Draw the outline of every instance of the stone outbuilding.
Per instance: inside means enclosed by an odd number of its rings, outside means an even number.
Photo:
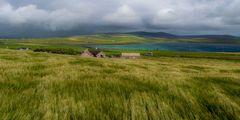
[[[153,52],[147,52],[143,54],[146,56],[153,56]]]
[[[122,53],[121,56],[121,58],[137,58],[141,57],[141,54],[139,53]]]

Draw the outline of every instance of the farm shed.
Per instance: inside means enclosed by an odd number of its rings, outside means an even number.
[[[141,56],[140,53],[122,53],[121,56],[123,58],[139,58]]]

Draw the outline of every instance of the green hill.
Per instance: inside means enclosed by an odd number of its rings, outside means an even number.
[[[68,48],[81,49],[80,45],[93,44],[124,44],[141,43],[152,42],[150,43],[167,42],[181,42],[202,43],[212,43],[217,44],[221,43],[234,44],[240,44],[240,39],[236,37],[222,36],[194,36],[196,37],[191,36],[185,37],[174,36],[168,37],[171,35],[167,34],[159,33],[155,35],[156,34],[139,33],[128,33],[124,34],[104,34],[84,35],[68,37],[43,38],[29,38],[23,39],[25,38],[19,39],[0,39],[0,47],[3,48],[15,48],[20,47],[41,48]]]

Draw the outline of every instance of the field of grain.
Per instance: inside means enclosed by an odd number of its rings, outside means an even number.
[[[20,51],[0,49],[0,119],[20,119],[24,120],[41,119],[58,119],[63,120],[84,119],[89,120],[96,119],[100,119],[104,120],[109,119],[133,119],[137,120],[144,119],[212,119],[240,119],[240,60],[233,60],[198,58],[161,57],[132,59],[113,59],[107,58],[103,59],[87,58],[82,58],[78,56],[62,55],[43,53],[34,53],[30,51]]]

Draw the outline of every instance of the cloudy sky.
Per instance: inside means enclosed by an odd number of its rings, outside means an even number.
[[[0,35],[4,35],[35,34],[52,34],[56,35],[61,34],[74,34],[87,33],[110,32],[144,31],[158,31],[169,32],[177,34],[225,34],[240,35],[240,0],[0,0]]]

